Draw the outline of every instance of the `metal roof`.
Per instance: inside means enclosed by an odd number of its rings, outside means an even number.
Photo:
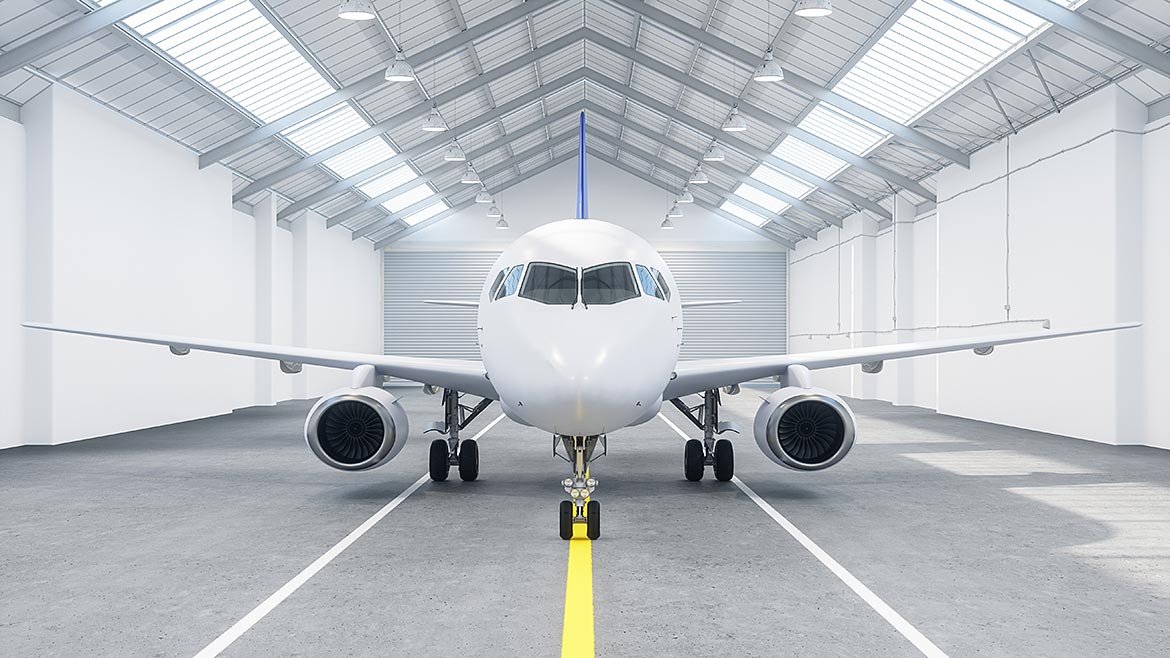
[[[810,20],[793,15],[794,0],[375,1],[376,21],[339,20],[334,0],[0,0],[0,99],[19,106],[55,82],[81,92],[199,153],[201,167],[220,162],[236,173],[235,200],[251,204],[272,190],[282,220],[310,207],[380,247],[471,204],[480,187],[459,182],[468,164],[443,160],[444,151],[457,141],[489,192],[495,193],[576,155],[575,115],[583,109],[589,116],[588,151],[667,191],[679,193],[710,145],[718,143],[727,158],[702,164],[710,183],[688,186],[699,205],[788,246],[860,209],[887,219],[894,190],[918,204],[934,200],[931,174],[950,163],[966,164],[969,154],[1113,81],[1147,105],[1170,97],[1170,4],[1162,0],[836,0],[832,16]],[[387,83],[381,74],[400,49],[418,76],[415,83]],[[783,83],[754,82],[751,74],[770,48],[786,73]],[[434,107],[450,130],[436,133],[419,129]],[[719,130],[734,107],[748,127],[743,133]]]

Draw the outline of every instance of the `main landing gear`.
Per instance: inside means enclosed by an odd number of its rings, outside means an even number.
[[[591,461],[604,455],[606,451],[606,436],[573,437],[569,436],[554,436],[554,455],[560,456],[572,465],[572,476],[563,480],[562,485],[571,499],[560,502],[559,515],[559,534],[562,539],[569,540],[573,537],[574,524],[584,524],[586,528],[586,535],[591,541],[600,538],[600,507],[599,502],[590,498],[597,485],[597,480],[590,476],[588,466]],[[563,446],[568,456],[560,455],[557,449],[558,440]],[[599,454],[594,455],[599,442],[603,451]]]
[[[678,398],[670,400],[689,420],[704,432],[704,440],[692,439],[687,440],[684,447],[684,475],[688,481],[700,481],[703,477],[706,466],[711,466],[717,481],[730,481],[734,475],[734,454],[732,442],[727,439],[716,439],[716,435],[731,432],[740,433],[732,422],[720,422],[718,416],[720,398],[719,389],[704,391],[702,404],[691,407]]]
[[[460,404],[460,393],[451,389],[443,389],[444,420],[433,423],[425,432],[436,432],[446,435],[447,439],[437,438],[430,443],[429,462],[429,473],[432,481],[447,481],[451,466],[457,466],[460,478],[464,481],[473,481],[477,479],[479,471],[479,453],[477,441],[473,439],[460,440],[459,432],[493,402],[485,398],[473,407]]]

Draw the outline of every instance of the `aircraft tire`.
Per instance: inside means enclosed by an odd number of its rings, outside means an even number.
[[[695,439],[690,439],[686,441],[684,449],[684,473],[687,480],[692,481],[700,481],[704,474],[705,465],[704,464],[705,458],[703,445],[702,441]]]
[[[448,479],[450,467],[449,460],[449,450],[447,441],[444,439],[435,439],[430,443],[429,460],[429,473],[432,480],[438,482],[442,482]]]
[[[715,476],[718,481],[725,482],[730,481],[734,475],[734,455],[732,442],[726,439],[721,439],[715,442],[713,471]]]
[[[469,439],[461,442],[458,456],[459,464],[458,469],[461,480],[466,481],[473,481],[477,479],[479,470],[479,455],[477,441]]]
[[[559,514],[559,531],[560,537],[564,540],[571,540],[573,536],[573,519],[575,510],[575,506],[571,501],[565,500],[560,503]]]
[[[600,506],[598,501],[591,500],[587,504],[586,512],[587,528],[586,535],[591,540],[597,540],[600,536],[601,532],[600,527]]]

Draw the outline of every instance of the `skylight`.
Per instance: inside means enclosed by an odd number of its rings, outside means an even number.
[[[779,200],[764,192],[756,188],[746,184],[741,184],[733,193],[773,213],[778,214],[783,212],[789,208],[789,204]]]
[[[814,187],[791,177],[766,164],[762,164],[750,176],[782,192],[801,199],[815,188]]]
[[[392,213],[396,213],[418,202],[431,196],[433,193],[429,185],[424,183],[417,186],[385,202],[381,205]]]
[[[430,205],[425,208],[403,218],[403,221],[411,227],[442,212],[450,208],[444,201],[440,200]]]
[[[413,171],[407,165],[400,165],[386,173],[363,184],[359,185],[360,190],[371,197],[376,197],[405,183],[412,180],[416,177]]]
[[[730,200],[725,200],[720,208],[756,226],[762,226],[768,222],[768,219],[752,212]]]

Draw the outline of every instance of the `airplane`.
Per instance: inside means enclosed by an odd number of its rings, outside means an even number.
[[[860,364],[865,372],[878,372],[886,360],[966,350],[987,356],[995,346],[1134,328],[1141,323],[1122,323],[1059,331],[1049,330],[768,356],[679,360],[685,308],[718,306],[735,300],[682,301],[670,268],[647,241],[621,226],[588,217],[585,166],[585,112],[581,112],[576,218],[547,223],[521,236],[501,253],[486,279],[478,301],[429,300],[435,304],[477,307],[481,361],[354,353],[168,335],[101,331],[44,323],[25,322],[28,328],[168,346],[175,356],[197,350],[281,361],[284,372],[298,372],[302,364],[352,370],[351,386],[326,394],[312,406],[303,429],[309,448],[325,465],[345,471],[367,471],[395,459],[409,436],[409,421],[398,397],[382,386],[385,376],[421,383],[426,394],[442,394],[443,418],[427,429],[440,435],[429,444],[429,475],[433,481],[445,481],[455,466],[462,481],[478,479],[479,449],[475,439],[462,439],[459,432],[495,401],[509,419],[553,434],[554,452],[571,464],[570,476],[560,482],[567,496],[559,508],[559,537],[570,540],[574,524],[584,523],[589,539],[600,538],[600,507],[590,463],[604,455],[608,434],[652,420],[668,401],[704,433],[684,443],[684,477],[691,481],[701,480],[708,466],[719,482],[734,476],[734,449],[724,434],[740,430],[719,418],[721,394],[737,394],[742,383],[771,377],[781,386],[765,397],[754,418],[753,435],[764,455],[779,466],[800,471],[817,471],[836,465],[851,451],[856,433],[856,417],[842,397],[812,384],[812,370]],[[699,394],[703,402],[693,407],[683,398]],[[480,399],[474,406],[463,403],[466,394]]]

